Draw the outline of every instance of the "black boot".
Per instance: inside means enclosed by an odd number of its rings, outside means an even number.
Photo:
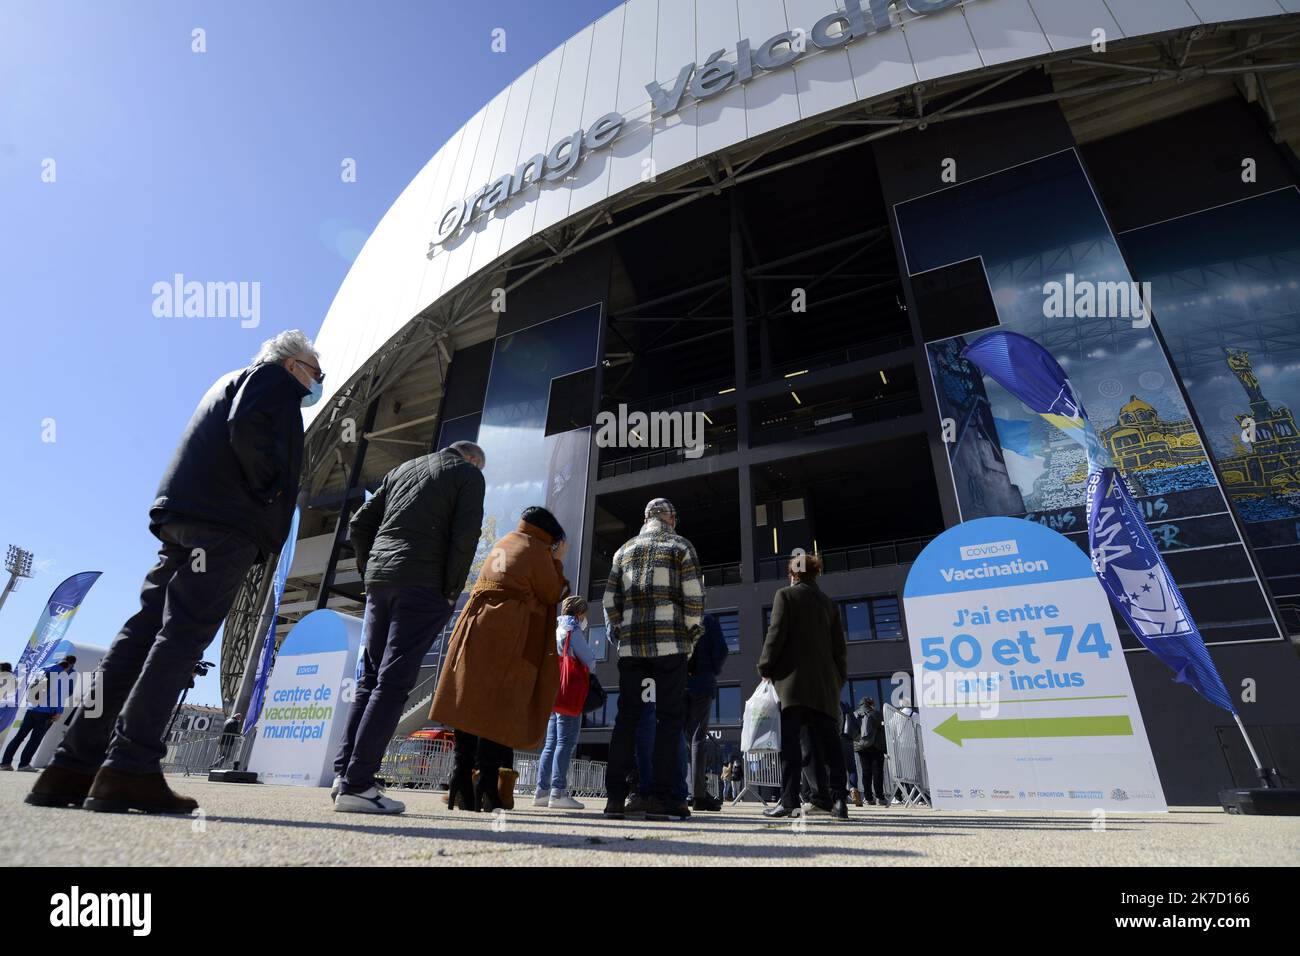
[[[468,811],[477,811],[477,803],[472,782],[472,768],[466,767],[455,767],[449,781],[448,804],[449,810],[461,809]]]
[[[505,809],[499,794],[499,769],[494,766],[480,766],[479,774],[474,786],[474,795],[476,799],[478,810],[485,812],[492,812],[498,809]]]

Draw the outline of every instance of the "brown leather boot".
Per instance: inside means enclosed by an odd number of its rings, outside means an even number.
[[[128,774],[106,766],[99,769],[83,806],[87,809],[100,812],[127,812],[133,810],[149,813],[188,814],[199,808],[194,799],[178,795],[169,788],[162,773],[142,774]]]
[[[500,768],[498,774],[498,798],[503,808],[507,810],[514,810],[514,790],[519,774],[512,768]]]
[[[81,806],[91,788],[94,778],[94,774],[69,769],[56,766],[50,766],[43,770],[25,799],[26,804],[38,806],[54,807]]]

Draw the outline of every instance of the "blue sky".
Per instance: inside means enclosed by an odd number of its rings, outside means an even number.
[[[159,476],[197,400],[218,375],[246,364],[264,337],[297,326],[314,335],[361,244],[403,188],[441,144],[488,99],[553,48],[615,5],[615,0],[566,0],[559,4],[385,0],[363,3],[326,0],[133,0],[4,0],[0,7],[0,284],[4,292],[0,376],[0,448],[5,449],[0,547],[16,543],[34,552],[38,571],[0,610],[0,660],[16,660],[55,584],[78,570],[103,570],[68,634],[79,642],[107,645],[136,606],[140,584],[157,551],[146,521]],[[199,281],[260,282],[260,326],[243,329],[238,318],[156,318],[152,286],[177,274]],[[215,672],[190,695],[198,703],[220,702]],[[506,52],[491,51],[492,29],[505,29]],[[355,159],[357,182],[342,182],[341,163]],[[191,52],[195,28],[206,32],[206,53]],[[41,181],[52,158],[55,180]],[[215,642],[205,658],[220,660]]]

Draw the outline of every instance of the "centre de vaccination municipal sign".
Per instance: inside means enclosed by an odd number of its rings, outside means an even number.
[[[699,62],[684,63],[667,87],[652,79],[646,86],[654,118],[672,116],[690,101],[703,102],[744,84],[764,73],[786,69],[813,50],[833,50],[894,28],[890,11],[904,9],[917,16],[932,15],[956,6],[961,0],[844,0],[845,10],[834,10],[812,24],[810,29],[797,28],[777,33],[756,44],[749,38],[739,40],[732,52],[734,62],[720,49]],[[559,139],[546,153],[535,154],[464,199],[451,203],[439,217],[429,253],[487,214],[540,183],[561,181],[574,172],[590,153],[607,147],[621,134],[626,118],[616,111],[600,116],[587,130],[579,129]]]

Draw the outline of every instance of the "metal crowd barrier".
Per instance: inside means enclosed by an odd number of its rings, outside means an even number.
[[[606,789],[606,762],[578,759],[573,759],[570,764],[568,778],[568,789],[573,796],[595,798],[607,796]]]
[[[751,751],[745,753],[742,758],[744,767],[743,787],[732,801],[732,807],[740,802],[747,793],[751,793],[766,806],[769,798],[757,787],[771,787],[779,790],[781,783],[781,769],[780,754],[775,751]]]
[[[586,797],[593,798],[606,796],[605,784],[607,764],[604,762],[575,758],[570,761],[567,778],[567,788],[570,794],[576,797]],[[533,794],[536,790],[538,778],[539,754],[524,754],[515,756],[514,768],[518,776],[514,787],[517,793]]]
[[[390,743],[382,759],[378,775],[388,786],[422,789],[436,789],[445,784],[450,775],[454,751],[452,741],[445,739],[422,739],[394,738]]]
[[[418,789],[441,789],[445,787],[451,774],[455,746],[450,739],[425,739],[393,738],[382,760],[378,775],[390,788],[402,787]],[[574,796],[605,797],[606,763],[574,758],[569,765],[568,788]],[[515,792],[531,794],[535,791],[538,777],[538,754],[524,753],[515,755],[513,767],[518,775],[515,785]]]
[[[921,723],[915,712],[906,714],[889,704],[884,704],[884,725],[887,751],[885,765],[887,792],[906,806],[930,806],[929,787],[925,766]]]
[[[185,775],[205,775],[215,769],[246,769],[248,757],[256,736],[256,730],[245,736],[228,736],[219,732],[205,731],[172,731],[166,742],[166,751],[162,761],[163,773],[177,773]]]
[[[538,777],[538,754],[526,754],[522,755],[516,754],[514,761],[514,768],[518,776],[515,782],[515,793],[535,793]]]

